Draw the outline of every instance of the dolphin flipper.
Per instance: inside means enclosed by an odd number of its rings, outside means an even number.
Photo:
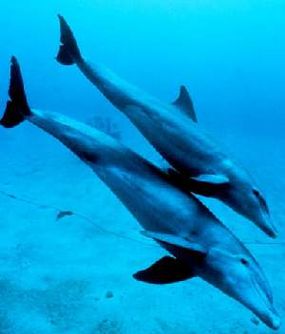
[[[203,174],[196,176],[192,176],[188,177],[182,174],[171,168],[167,168],[166,172],[169,176],[174,184],[185,188],[194,193],[206,196],[214,196],[220,191],[226,187],[230,184],[230,180],[225,176],[221,175],[207,174]]]
[[[215,185],[220,185],[229,183],[229,179],[225,176],[221,175],[203,174],[202,175],[195,177],[191,177],[191,179],[196,181],[198,182],[211,184]]]
[[[138,272],[132,276],[137,280],[147,283],[156,284],[168,284],[186,280],[191,278],[194,276],[193,271],[189,268],[182,262],[174,258],[169,256],[165,256],[146,269]]]
[[[229,178],[223,175],[219,174],[201,174],[197,176],[190,176],[188,177],[178,172],[172,168],[167,168],[166,171],[168,175],[172,177],[173,180],[187,180],[198,183],[207,185],[206,184],[214,186],[214,185],[219,186],[226,185],[230,183],[230,182]]]
[[[214,196],[218,193],[224,189],[229,186],[230,182],[228,178],[222,175],[212,175],[205,174],[195,177],[190,177],[186,182],[189,190],[201,195],[208,196]]]
[[[203,174],[202,175],[195,177],[191,177],[190,179],[198,183],[206,184],[210,185],[215,186],[215,185],[220,186],[224,185],[229,184],[229,179],[226,177],[222,175]]]
[[[180,247],[187,250],[194,252],[196,252],[202,255],[206,255],[207,254],[207,250],[201,245],[195,242],[193,242],[182,237],[173,235],[171,234],[164,233],[160,233],[148,231],[142,231],[142,234],[146,236],[147,237],[154,239],[156,241],[171,245]]]
[[[176,107],[182,111],[193,120],[193,121],[197,123],[198,122],[192,99],[186,87],[182,85],[180,88],[180,92],[178,97],[172,104]]]

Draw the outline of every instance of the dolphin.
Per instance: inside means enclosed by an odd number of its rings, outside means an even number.
[[[155,284],[168,284],[190,279],[197,276],[216,287],[226,294],[238,301],[250,310],[269,327],[273,329],[278,329],[280,325],[280,319],[274,307],[271,289],[262,270],[254,258],[241,242],[193,195],[180,183],[174,178],[163,170],[152,164],[111,137],[98,130],[59,114],[30,109],[25,92],[20,67],[15,57],[12,57],[11,76],[9,93],[10,99],[0,123],[4,128],[12,128],[26,120],[55,137],[90,167],[121,201],[137,220],[142,227],[145,236],[154,240],[169,253],[148,268],[135,273],[133,278],[143,282]]]
[[[109,70],[98,64],[91,65],[82,55],[72,31],[63,17],[59,15],[61,32],[61,43],[57,58],[58,62],[65,65],[76,64],[82,73],[94,84],[113,105],[123,112],[160,154],[165,158],[172,167],[168,170],[189,185],[189,190],[201,195],[214,197],[222,201],[237,212],[250,220],[271,237],[277,237],[277,231],[271,220],[267,203],[263,195],[246,171],[239,166],[224,153],[220,149],[214,142],[197,124],[197,119],[192,100],[185,86],[181,86],[180,93],[177,99],[171,104],[164,103],[122,80]]]

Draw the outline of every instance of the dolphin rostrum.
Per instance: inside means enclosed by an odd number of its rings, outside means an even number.
[[[155,284],[167,284],[189,279],[195,276],[199,277],[213,285],[248,308],[270,328],[277,329],[280,325],[280,320],[274,307],[271,290],[262,270],[251,254],[243,245],[205,206],[173,177],[122,145],[115,139],[91,127],[58,114],[31,109],[28,104],[19,65],[16,58],[12,58],[10,87],[9,92],[10,99],[7,104],[6,110],[0,122],[3,127],[10,128],[15,126],[26,120],[47,132],[59,140],[91,168],[122,202],[142,226],[144,235],[154,240],[162,247],[168,251],[170,255],[163,258],[147,269],[137,272],[134,276],[137,280]]]
[[[170,168],[171,172],[188,184],[189,190],[201,195],[214,197],[224,202],[237,212],[248,218],[271,237],[276,237],[277,232],[270,218],[268,206],[261,192],[247,173],[225,154],[218,147],[201,129],[197,124],[197,119],[191,98],[185,86],[181,87],[179,96],[175,102],[171,104],[163,103],[119,78],[109,70],[97,64],[90,64],[82,55],[72,31],[62,16],[59,15],[61,31],[61,44],[57,59],[61,64],[68,65],[76,64],[81,71],[103,94],[115,107],[122,111],[177,172]]]

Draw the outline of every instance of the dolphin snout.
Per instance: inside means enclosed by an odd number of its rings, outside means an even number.
[[[278,231],[275,225],[269,215],[265,215],[265,213],[261,219],[260,218],[260,223],[258,224],[263,231],[269,236],[272,238],[276,238],[278,235]]]
[[[274,307],[272,303],[267,299],[268,300],[263,299],[263,303],[261,300],[257,303],[255,305],[252,309],[253,313],[259,317],[268,327],[274,330],[276,330],[280,328],[281,322],[280,317]]]
[[[280,328],[281,322],[280,317],[277,315],[275,315],[272,319],[272,329],[277,330]]]
[[[280,328],[281,322],[280,316],[278,314],[276,310],[272,309],[269,313],[270,314],[266,315],[265,314],[264,321],[268,326],[274,330],[278,330]]]
[[[266,325],[272,329],[276,330],[280,327],[281,321],[277,311],[276,310],[273,303],[273,299],[271,290],[267,282],[263,276],[261,272],[260,275],[255,276],[254,283],[257,295],[254,304],[253,311]]]

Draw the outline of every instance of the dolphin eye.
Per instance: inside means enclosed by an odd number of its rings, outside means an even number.
[[[240,261],[242,264],[246,266],[250,264],[249,263],[245,258],[241,258]]]
[[[269,213],[269,210],[266,202],[264,198],[261,194],[257,189],[253,189],[253,193],[259,202],[262,208],[268,213]]]

